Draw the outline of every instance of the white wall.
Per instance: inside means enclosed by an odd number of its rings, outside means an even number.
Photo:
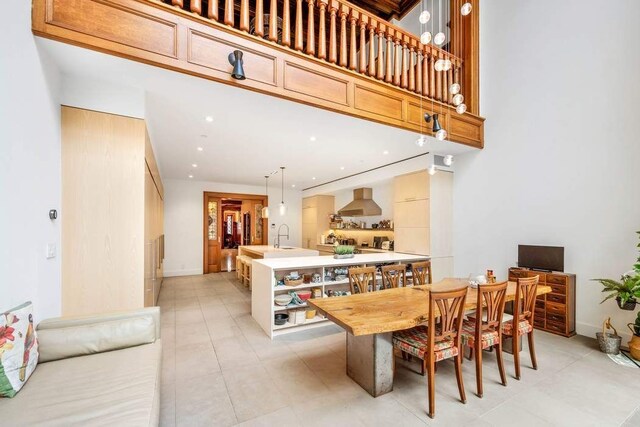
[[[96,111],[145,119],[145,91],[139,88],[131,87],[76,75],[68,75],[64,74],[62,81],[62,90],[60,101],[62,105],[71,106]]]
[[[164,272],[165,276],[191,275],[202,274],[203,270],[203,191],[251,194],[264,194],[265,189],[261,186],[250,186],[224,183],[163,179],[163,183],[165,191],[164,204],[165,255]],[[290,240],[282,240],[283,244],[301,246],[301,191],[285,190],[285,203],[288,207],[286,215],[281,217],[278,213],[278,207],[281,198],[280,190],[269,189],[269,207],[270,211],[269,226],[269,243],[273,244],[273,239],[277,234],[277,229],[282,223],[286,223],[290,229]]]
[[[449,41],[449,29],[446,25],[450,18],[449,0],[423,0],[412,9],[400,20],[391,20],[393,24],[418,37],[425,31],[431,32],[433,38],[439,31],[443,31],[446,37],[445,44]],[[418,19],[423,10],[428,10],[431,14],[431,19],[425,24],[421,24]],[[441,9],[442,15],[439,15]]]
[[[620,332],[628,332],[624,325],[635,317],[633,313],[620,311],[612,301],[599,306],[602,297],[600,285],[588,279],[600,277],[616,278],[630,269],[637,255],[635,230],[640,230],[640,154],[638,108],[640,96],[640,51],[637,46],[640,30],[636,19],[640,14],[640,1],[627,0],[608,5],[592,0],[551,1],[494,0],[481,3],[481,113],[485,118],[485,150],[457,157],[454,202],[456,275],[465,277],[492,267],[501,279],[506,277],[507,268],[516,263],[518,243],[565,246],[565,271],[577,274],[577,332],[591,337],[609,315]],[[600,31],[603,21],[608,31]]]
[[[10,1],[3,4],[3,14],[8,17],[2,25],[0,47],[0,196],[2,203],[0,214],[0,313],[28,300],[33,301],[36,321],[61,314],[60,220],[50,221],[48,214],[50,209],[60,209],[61,158],[60,153],[60,110],[57,99],[60,83],[59,71],[39,50],[31,33],[31,1]],[[47,243],[54,243],[58,250],[57,258],[45,259]]]

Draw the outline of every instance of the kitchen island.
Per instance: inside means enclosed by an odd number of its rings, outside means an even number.
[[[325,298],[339,298],[350,290],[346,272],[349,267],[376,266],[390,264],[408,264],[429,259],[425,256],[387,252],[383,253],[359,254],[347,259],[335,259],[330,256],[316,256],[285,258],[254,259],[252,263],[252,316],[270,338],[286,333],[290,333],[326,325],[332,323],[324,315],[313,313],[307,302],[283,306],[275,305],[274,298],[279,295],[300,291],[311,291],[312,297]],[[284,277],[295,271],[301,277],[307,278],[291,287],[284,284]],[[278,314],[288,314],[289,320],[280,325],[275,325],[274,316]]]
[[[287,246],[283,246],[277,247],[269,245],[253,245],[249,246],[240,246],[238,249],[238,255],[245,255],[255,259],[280,258],[318,256],[319,252],[316,250]]]

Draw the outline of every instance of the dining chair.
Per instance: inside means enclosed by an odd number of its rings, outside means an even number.
[[[352,294],[366,293],[376,290],[376,268],[372,266],[373,267],[359,267],[349,268],[348,273],[349,282]]]
[[[382,289],[388,289],[397,288],[402,286],[406,286],[406,265],[402,264],[395,264],[393,265],[387,265],[381,267],[382,279]]]
[[[502,326],[508,282],[504,281],[500,283],[480,285],[477,288],[477,298],[476,311],[463,322],[461,340],[463,348],[469,348],[470,358],[475,354],[477,393],[479,397],[483,396],[482,362],[483,350],[497,347],[496,357],[502,384],[506,386],[506,378],[502,354]]]
[[[411,268],[412,278],[412,282],[413,286],[420,285],[432,284],[432,278],[431,261],[424,261],[422,262],[412,263]]]
[[[515,298],[513,306],[513,318],[503,322],[502,327],[503,336],[512,337],[512,344],[515,369],[515,378],[520,381],[520,337],[527,334],[530,355],[533,369],[537,371],[537,363],[534,344],[533,327],[534,322],[535,306],[539,276],[517,279]]]
[[[454,357],[456,377],[461,401],[466,404],[466,398],[461,369],[462,360],[461,341],[461,332],[468,286],[460,289],[444,291],[435,291],[429,292],[429,303],[428,326],[422,325],[403,331],[394,332],[392,340],[394,348],[423,360],[421,374],[427,373],[429,407],[428,414],[432,419],[435,414],[435,362]]]

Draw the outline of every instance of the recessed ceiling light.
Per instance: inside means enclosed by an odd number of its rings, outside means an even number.
[[[191,179],[192,177],[193,179],[193,175],[190,174],[190,175],[187,176]]]
[[[197,151],[203,152],[201,151],[203,151],[203,147],[197,147]]]
[[[315,136],[311,136],[310,139],[311,142],[316,141],[316,137]]]
[[[316,180],[316,177],[312,177],[312,180]]]
[[[206,116],[205,119],[208,122],[213,122],[213,117],[211,116]]]
[[[344,170],[345,168],[346,167],[342,166],[341,165],[340,170]]]
[[[192,167],[194,168],[197,168],[198,166],[198,165],[194,163],[193,165],[192,163]]]
[[[385,150],[384,152],[383,150],[383,155],[388,155],[389,153],[389,151]]]
[[[294,188],[297,186],[294,184],[292,184],[291,187]]]
[[[205,134],[201,134],[200,137],[202,138],[206,138],[209,136]]]

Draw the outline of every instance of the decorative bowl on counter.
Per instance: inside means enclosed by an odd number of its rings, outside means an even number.
[[[285,294],[279,294],[281,295],[277,295],[274,299],[275,304],[281,306],[286,306],[291,302],[293,298],[291,295]]]
[[[285,285],[288,286],[292,287],[293,286],[297,286],[303,283],[303,278],[296,279],[292,279],[285,277],[284,282]]]
[[[303,301],[305,301],[309,299],[311,297],[312,293],[310,290],[301,290],[296,292],[297,296]]]
[[[288,321],[289,317],[289,315],[285,313],[276,313],[274,317],[274,321],[275,325],[279,325],[279,326],[283,325]]]

